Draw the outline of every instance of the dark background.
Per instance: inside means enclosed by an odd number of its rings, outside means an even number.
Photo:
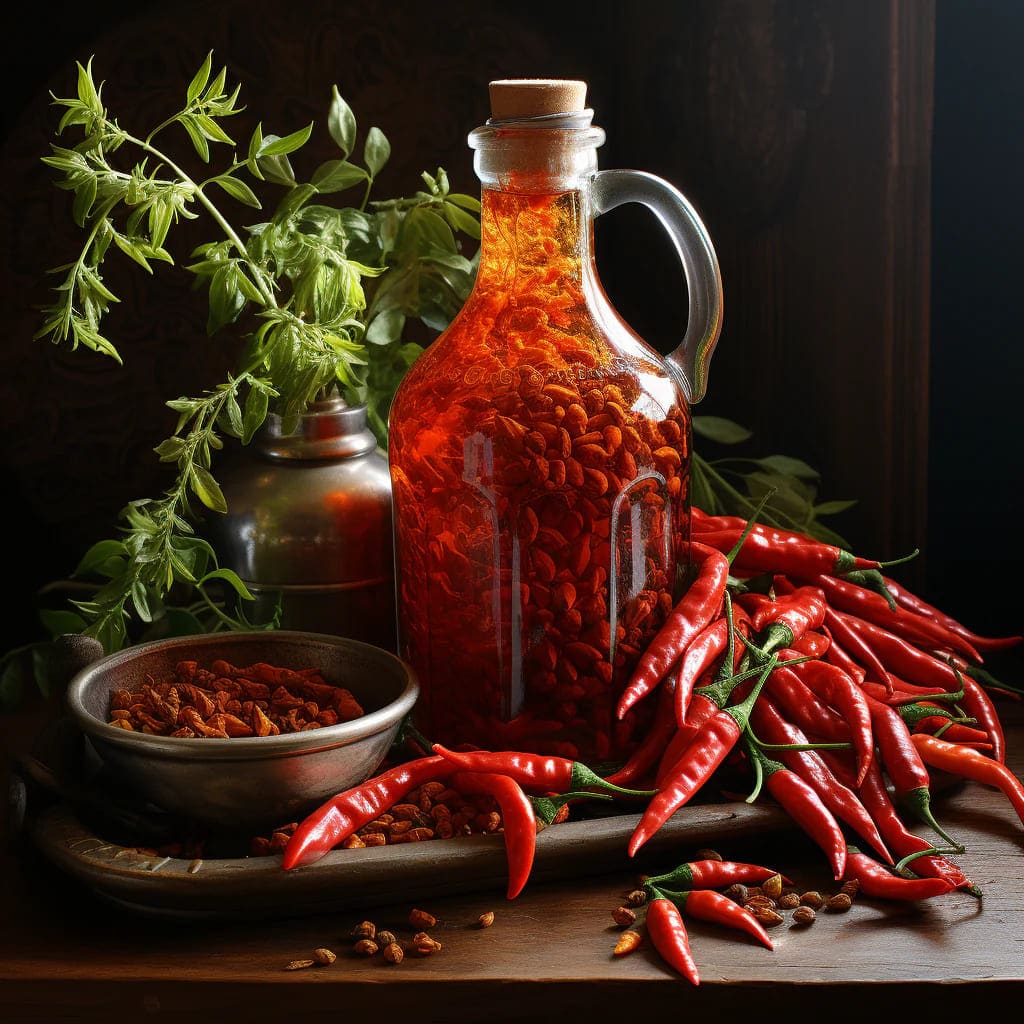
[[[11,319],[0,353],[0,413],[7,575],[4,648],[35,636],[33,593],[47,581],[67,574],[90,541],[112,533],[117,511],[127,500],[159,492],[164,479],[149,449],[170,431],[163,400],[213,385],[230,364],[230,345],[204,338],[202,301],[190,298],[185,272],[115,279],[125,301],[110,318],[128,365],[121,371],[91,353],[61,351],[31,339],[47,283],[40,273],[75,252],[69,205],[39,161],[56,121],[44,91],[73,92],[73,62],[94,53],[111,108],[145,124],[161,120],[211,46],[257,116],[284,133],[325,114],[330,83],[337,82],[365,128],[380,123],[395,148],[380,194],[414,191],[419,170],[444,164],[458,189],[476,191],[464,135],[487,116],[486,80],[506,76],[584,77],[607,140],[601,166],[638,166],[674,180],[700,208],[720,252],[726,296],[725,326],[703,412],[734,417],[755,431],[749,454],[779,451],[804,458],[822,471],[822,498],[859,498],[858,508],[834,521],[860,550],[888,558],[920,545],[924,557],[901,577],[984,633],[1019,632],[1024,509],[1018,429],[1022,372],[1021,202],[1024,11],[1016,2],[852,3],[803,1],[561,4],[556,24],[549,4],[308,4],[299,6],[228,2],[217,4],[41,4],[25,7],[2,43],[7,120],[2,158],[5,307]],[[645,214],[617,210],[598,226],[599,265],[610,294],[630,322],[663,352],[674,346],[685,311],[672,252]],[[922,159],[886,176],[887,147],[896,134]]]

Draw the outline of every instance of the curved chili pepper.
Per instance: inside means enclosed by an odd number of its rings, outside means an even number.
[[[779,596],[773,601],[759,607],[750,614],[754,630],[759,634],[765,633],[761,647],[766,654],[778,648],[790,647],[809,630],[816,629],[823,625],[827,607],[824,594],[819,587],[799,587],[789,594]]]
[[[923,687],[908,683],[891,676],[894,688],[891,692],[880,684],[864,681],[859,684],[865,694],[883,703],[898,707],[905,704],[911,704],[919,702],[922,698],[937,697],[950,693],[941,687]]]
[[[857,785],[861,782],[874,755],[871,714],[866,697],[853,680],[837,666],[821,661],[807,661],[793,666],[794,673],[817,696],[839,711],[849,726],[858,764]]]
[[[731,928],[745,932],[755,938],[770,950],[774,950],[774,945],[763,927],[750,912],[726,896],[711,889],[696,889],[684,892],[671,892],[664,890],[659,890],[675,902],[688,914],[700,920],[724,925]]]
[[[960,690],[960,682],[953,666],[916,647],[885,629],[854,616],[834,611],[835,616],[839,619],[896,675],[910,682],[925,685],[945,685],[947,689]]]
[[[828,628],[823,627],[823,631],[831,642],[824,658],[830,663],[835,664],[842,669],[859,684],[862,684],[866,676],[864,669],[856,663],[847,651],[838,643]]]
[[[842,648],[853,660],[860,663],[865,669],[865,678],[872,677],[875,681],[884,685],[890,693],[894,688],[886,667],[872,648],[852,626],[848,620],[852,618],[830,608],[827,612],[825,622],[833,639],[833,648],[837,639]]]
[[[809,750],[772,750],[771,753],[813,789],[832,814],[848,824],[862,836],[888,861],[893,862],[874,822],[853,791],[838,781],[817,752]],[[777,708],[769,698],[762,696],[753,709],[752,720],[759,739],[774,744],[807,745],[809,739],[799,730],[783,719]]]
[[[747,744],[750,756],[758,760],[767,790],[812,840],[825,852],[837,881],[844,875],[846,859],[846,843],[842,830],[831,811],[827,808],[813,788],[790,769],[768,757],[752,742]]]
[[[818,658],[824,658],[831,644],[830,638],[823,633],[811,630],[796,640],[791,646],[796,653],[802,656],[808,656]]]
[[[699,985],[700,981],[697,967],[690,950],[688,938],[681,914],[673,902],[665,897],[658,896],[647,904],[646,925],[648,934],[657,951],[667,963],[695,985]]]
[[[824,704],[814,692],[807,687],[789,666],[780,666],[770,675],[766,688],[766,695],[772,699],[786,719],[810,736],[825,742],[850,743],[851,737],[849,725],[839,714]]]
[[[431,756],[399,765],[359,785],[336,795],[307,816],[294,832],[283,851],[282,866],[285,870],[312,863],[319,859],[358,829],[372,821],[413,789],[427,782],[446,778],[455,772],[455,766],[443,757]]]
[[[758,884],[778,874],[774,869],[742,862],[702,860],[682,864],[670,873],[648,877],[645,883],[663,889],[721,888],[734,883]],[[783,882],[789,885],[789,880],[783,877]]]
[[[929,604],[906,588],[887,577],[883,577],[884,583],[897,602],[902,606],[921,615],[931,617],[952,631],[962,636],[978,650],[987,652],[1000,650],[1015,646],[1024,640],[1024,636],[1015,636],[996,638],[981,636],[968,629],[951,616]]]
[[[678,728],[661,756],[655,778],[655,786],[660,789],[671,770],[681,761],[694,738],[706,722],[720,711],[718,704],[701,694],[696,694],[691,700],[688,710],[686,721]]]
[[[857,793],[875,821],[888,847],[900,859],[932,849],[928,841],[909,831],[900,818],[890,798],[878,764],[872,763]],[[981,896],[980,891],[955,863],[938,854],[925,854],[914,858],[913,869],[915,874],[946,879],[952,887],[969,891],[973,895]],[[853,773],[834,752],[826,751],[821,754],[835,775],[847,784],[851,783]]]
[[[617,718],[622,719],[631,707],[655,688],[690,643],[717,615],[724,596],[729,573],[729,562],[721,552],[702,544],[692,542],[686,547],[692,560],[699,560],[700,568],[698,575],[683,597],[675,606],[642,655],[632,676],[621,696],[617,709]]]
[[[979,662],[983,659],[969,642],[933,618],[925,617],[907,609],[898,607],[894,612],[886,600],[879,594],[843,579],[820,576],[810,582],[821,588],[833,608],[884,628],[912,643],[930,647],[948,647]]]
[[[729,624],[725,618],[720,618],[710,624],[689,644],[682,658],[676,682],[674,703],[676,722],[680,727],[684,724],[688,707],[697,680],[712,667],[717,658],[727,650],[728,642]]]
[[[509,872],[507,898],[511,900],[521,892],[529,877],[534,859],[537,829],[533,806],[521,787],[512,779],[504,775],[481,772],[460,772],[453,776],[451,784],[454,789],[464,794],[481,794],[490,796],[498,803],[502,816],[505,846]]]
[[[947,879],[935,877],[907,879],[894,874],[882,865],[865,855],[855,847],[849,847],[847,853],[847,874],[859,882],[861,892],[870,898],[901,900],[916,900],[930,898],[950,892],[954,888]]]
[[[949,743],[926,734],[914,734],[911,741],[922,758],[929,764],[946,772],[986,784],[1000,789],[1011,803],[1019,817],[1024,823],[1024,786],[1005,765],[972,749]]]
[[[856,569],[877,569],[881,563],[857,557],[837,547],[823,543],[801,534],[755,524],[734,560],[736,570],[777,573],[798,577],[812,577],[821,574],[836,575]],[[702,543],[726,552],[731,551],[739,541],[745,527],[736,526],[712,531],[700,531],[699,536]]]
[[[922,820],[954,847],[959,845],[944,831],[935,819],[930,808],[930,777],[924,761],[916,747],[912,734],[896,709],[869,698],[873,729],[882,765],[892,781],[895,793],[907,802]]]
[[[913,727],[913,733],[925,733],[958,745],[968,746],[979,751],[983,751],[992,757],[993,745],[990,741],[987,733],[959,723],[952,723],[947,719],[937,716],[920,719]]]
[[[433,752],[450,761],[458,771],[471,772],[497,773],[511,778],[519,785],[528,789],[559,793],[594,788],[605,791],[616,791],[636,795],[636,791],[624,790],[602,778],[583,763],[562,757],[515,751],[489,751],[479,750],[460,752],[450,750],[439,744],[434,744]]]
[[[615,772],[605,778],[606,783],[616,786],[627,786],[646,778],[665,752],[672,738],[678,731],[674,712],[675,690],[678,686],[678,679],[675,687],[665,686],[661,688],[654,717],[643,740],[623,766]]]
[[[1005,762],[1005,739],[1003,729],[997,712],[991,700],[979,684],[969,675],[965,673],[959,676],[964,693],[961,703],[970,717],[974,717],[987,733],[992,745],[992,757],[1001,764]]]
[[[724,708],[725,702],[738,682],[711,688],[711,699],[718,703],[721,710],[706,721],[696,734],[679,763],[672,769],[662,786],[650,801],[632,835],[626,850],[631,858],[639,849],[675,811],[688,802],[726,758],[745,729],[762,687],[777,659],[774,655],[763,670],[750,695],[739,705]]]

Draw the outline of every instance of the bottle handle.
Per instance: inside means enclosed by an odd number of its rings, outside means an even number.
[[[706,394],[708,366],[720,334],[722,318],[722,286],[718,261],[707,230],[688,200],[670,183],[654,175],[636,170],[615,169],[596,172],[591,191],[595,217],[626,203],[640,203],[651,210],[672,239],[684,271],[689,298],[689,315],[686,331],[682,343],[667,356],[667,361],[681,381],[689,403],[696,404]]]

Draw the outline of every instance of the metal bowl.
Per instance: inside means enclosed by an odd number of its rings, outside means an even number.
[[[384,759],[402,721],[417,699],[419,687],[412,669],[394,654],[358,641],[322,634],[291,631],[258,631],[174,638],[141,645],[104,657],[78,672],[69,683],[67,698],[70,713],[113,776],[162,809],[222,830],[276,826],[298,819],[327,798],[370,777]],[[110,694],[117,689],[139,689],[147,674],[157,679],[168,676],[180,660],[196,660],[204,667],[219,657],[237,666],[262,662],[295,669],[318,667],[327,682],[349,689],[367,713],[361,718],[321,729],[263,737],[218,739],[164,737],[123,730],[107,724]]]

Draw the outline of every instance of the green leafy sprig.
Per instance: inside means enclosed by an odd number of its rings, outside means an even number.
[[[252,598],[237,575],[219,567],[214,552],[192,525],[201,509],[223,514],[227,503],[212,471],[213,455],[228,435],[247,444],[271,411],[279,414],[288,430],[311,402],[336,390],[352,402],[367,402],[371,427],[385,444],[387,413],[397,384],[422,347],[403,338],[408,319],[417,319],[436,332],[447,326],[470,292],[477,265],[461,254],[460,234],[479,239],[478,200],[451,192],[445,171],[423,175],[424,189],[407,198],[370,202],[374,182],[391,157],[391,145],[382,130],[372,126],[363,139],[361,164],[352,159],[359,133],[355,115],[334,86],[326,128],[341,155],[316,166],[308,182],[300,181],[289,158],[311,139],[312,124],[285,136],[268,134],[256,123],[243,156],[234,152],[224,167],[205,177],[191,175],[165,138],[178,125],[203,163],[209,165],[216,146],[235,147],[221,122],[240,113],[238,87],[228,94],[226,68],[212,79],[211,53],[188,85],[183,106],[146,135],[127,132],[107,110],[89,64],[79,64],[76,96],[53,99],[64,111],[57,134],[80,130],[82,138],[73,146],[55,145],[44,161],[62,174],[56,185],[74,194],[72,217],[86,235],[77,259],[52,271],[62,276],[37,337],[89,348],[121,362],[122,355],[104,329],[103,318],[118,298],[103,281],[104,261],[117,250],[151,274],[155,263],[175,262],[165,243],[178,220],[206,216],[219,231],[218,237],[195,248],[188,268],[208,297],[207,330],[211,335],[250,316],[255,318],[238,372],[212,390],[167,402],[180,416],[175,432],[155,449],[160,459],[176,466],[176,479],[161,498],[133,501],[122,511],[123,537],[95,545],[75,575],[103,568],[94,593],[78,600],[60,624],[98,638],[109,652],[128,643],[130,618],[145,624],[170,617],[166,600],[174,587],[194,594],[193,606],[212,613],[215,629],[251,625],[239,611],[232,615],[206,591],[208,583],[226,584],[240,599]],[[280,196],[268,219],[240,230],[220,209],[224,199],[258,211],[264,206],[246,175],[261,192],[276,187]],[[359,188],[359,205],[330,205],[321,198]]]

